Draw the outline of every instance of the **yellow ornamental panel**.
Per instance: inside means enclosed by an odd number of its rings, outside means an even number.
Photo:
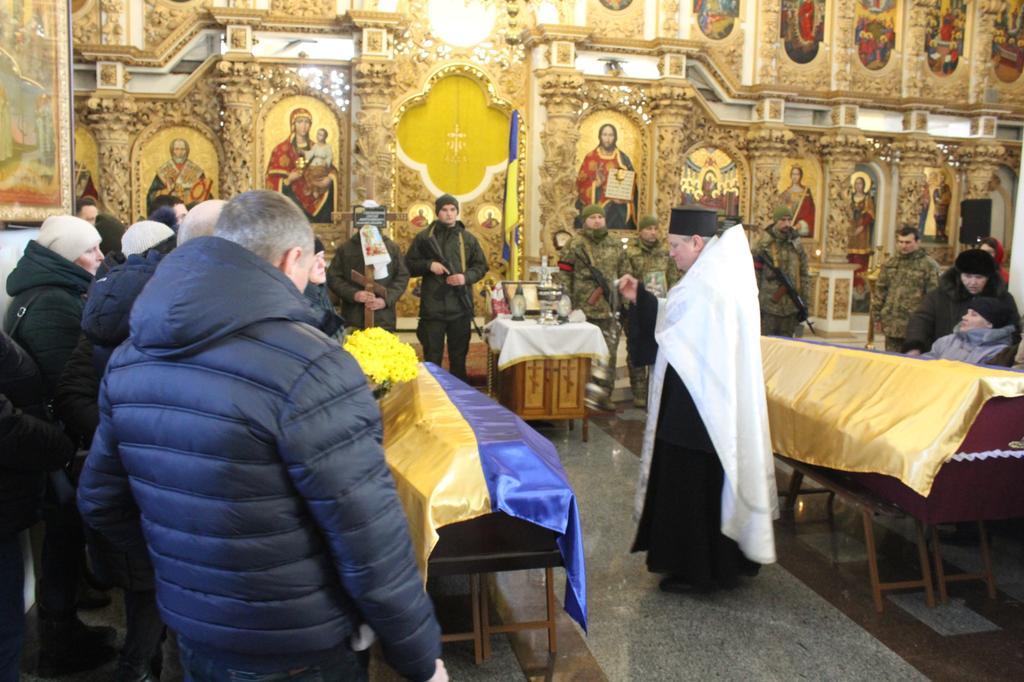
[[[474,198],[488,186],[492,177],[503,170],[507,159],[509,115],[492,102],[481,85],[474,79],[459,75],[451,75],[438,80],[423,99],[406,110],[397,126],[399,154],[403,161],[420,172],[427,187],[436,194],[449,193],[464,199]]]

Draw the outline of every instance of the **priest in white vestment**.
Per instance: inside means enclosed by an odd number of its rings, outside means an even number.
[[[648,410],[635,508],[640,521],[632,551],[646,551],[648,570],[665,575],[659,586],[666,592],[704,592],[737,586],[742,576],[755,576],[761,565],[776,561],[772,521],[779,516],[760,351],[760,317],[752,259],[743,228],[737,224],[716,237],[717,212],[699,207],[673,208],[669,229],[670,255],[685,276],[672,288],[662,311],[656,298],[629,274],[618,282],[624,298],[634,303],[629,316],[630,336],[637,341],[637,363],[654,365],[649,389]]]

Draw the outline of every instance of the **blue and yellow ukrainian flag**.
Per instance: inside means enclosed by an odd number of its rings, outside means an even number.
[[[521,240],[522,216],[519,203],[519,149],[520,117],[518,111],[513,111],[510,124],[508,162],[505,186],[503,224],[503,258],[508,265],[505,279],[518,280],[521,257]]]
[[[424,576],[441,527],[500,512],[555,532],[566,573],[565,611],[586,630],[587,624],[586,578],[583,542],[576,497],[553,444],[523,422],[519,417],[433,363],[423,363],[415,380],[397,385],[381,402],[385,457],[396,483],[396,491],[404,508],[416,557]]]

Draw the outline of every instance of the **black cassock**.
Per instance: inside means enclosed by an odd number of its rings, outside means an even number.
[[[724,480],[724,472],[709,435],[690,394],[670,363],[666,368],[647,490],[643,509],[632,551],[646,551],[648,571],[672,575],[700,590],[736,586],[739,575],[754,575],[760,566],[742,555],[736,542],[721,533],[721,493]],[[658,306],[656,297],[640,285],[636,305],[631,308],[628,318],[630,351],[637,366],[654,364],[658,348],[654,335]]]

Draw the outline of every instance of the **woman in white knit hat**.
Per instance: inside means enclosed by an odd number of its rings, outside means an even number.
[[[54,216],[44,222],[37,238],[27,244],[24,254],[7,280],[7,291],[13,297],[4,319],[4,330],[32,356],[39,368],[45,394],[51,398],[66,363],[77,343],[85,296],[103,257],[99,247],[101,237],[93,225],[75,216]],[[47,529],[44,539],[41,583],[38,596],[40,641],[39,674],[45,677],[58,676],[97,667],[114,656],[112,628],[92,628],[81,623],[76,614],[84,539],[80,521],[74,509],[74,496],[70,495],[70,508],[58,491],[71,485],[69,480],[58,487],[51,476],[48,496],[57,503],[47,505],[44,512]]]

